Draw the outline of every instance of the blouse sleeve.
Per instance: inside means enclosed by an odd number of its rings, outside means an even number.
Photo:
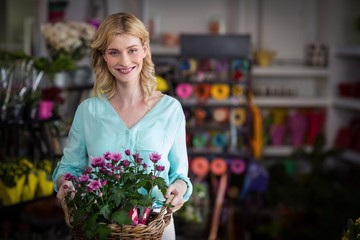
[[[84,136],[83,113],[83,105],[80,105],[77,110],[75,114],[71,129],[70,130],[68,138],[68,145],[64,148],[64,152],[62,157],[55,168],[53,173],[52,178],[54,182],[62,175],[66,173],[70,173],[75,176],[80,176],[88,165],[87,158],[87,152],[85,144]],[[56,184],[54,184],[55,191],[58,191]]]
[[[179,128],[177,129],[173,145],[169,153],[170,166],[169,177],[169,182],[172,183],[179,179],[183,180],[187,185],[187,190],[183,196],[185,201],[188,201],[193,191],[193,187],[191,182],[188,176],[188,159],[186,143],[185,117],[182,113],[182,118],[180,122]]]

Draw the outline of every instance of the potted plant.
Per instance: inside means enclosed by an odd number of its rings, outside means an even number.
[[[169,221],[168,215],[165,222],[163,218],[166,212],[162,211],[154,218],[151,217],[152,209],[157,201],[152,194],[153,190],[157,187],[164,195],[166,191],[166,184],[163,178],[159,176],[160,172],[164,171],[165,167],[156,163],[161,159],[161,155],[155,152],[150,154],[149,158],[153,164],[149,167],[138,154],[126,149],[125,157],[120,153],[112,153],[108,152],[99,157],[93,157],[91,161],[91,167],[88,167],[79,178],[67,173],[64,179],[72,181],[77,191],[69,191],[63,206],[67,222],[69,226],[73,227],[73,236],[81,236],[80,239],[92,239],[96,237],[100,239],[104,239],[108,236],[118,237],[137,236],[137,239],[143,239],[147,236],[151,236],[162,235],[162,232]],[[167,206],[163,200],[157,203]]]

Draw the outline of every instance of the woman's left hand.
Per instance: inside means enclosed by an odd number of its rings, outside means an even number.
[[[174,197],[169,204],[175,207],[170,208],[171,213],[172,212],[175,212],[181,208],[185,202],[183,197],[187,189],[187,187],[186,183],[182,180],[176,180],[175,182],[168,187],[165,196],[165,198],[169,198],[171,196],[169,195],[174,195]]]

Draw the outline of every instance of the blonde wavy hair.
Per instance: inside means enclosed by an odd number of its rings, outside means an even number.
[[[101,98],[104,93],[109,99],[115,95],[116,87],[116,80],[115,78],[108,69],[105,61],[103,55],[110,42],[114,36],[122,34],[128,34],[139,38],[143,46],[148,43],[148,52],[146,56],[143,60],[143,66],[140,75],[140,85],[143,92],[145,104],[157,85],[154,64],[151,57],[149,33],[143,23],[136,17],[128,13],[120,12],[109,16],[105,19],[97,30],[93,41],[91,45],[91,51],[92,63],[95,75],[95,81],[93,90],[95,95]]]

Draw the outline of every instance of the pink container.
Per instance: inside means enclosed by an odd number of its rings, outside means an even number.
[[[284,138],[287,128],[285,125],[271,125],[270,128],[271,144],[274,146],[280,146],[284,144]]]
[[[54,105],[54,103],[53,101],[41,100],[39,103],[38,115],[38,119],[43,120],[45,120],[51,118],[52,114],[52,110]]]

